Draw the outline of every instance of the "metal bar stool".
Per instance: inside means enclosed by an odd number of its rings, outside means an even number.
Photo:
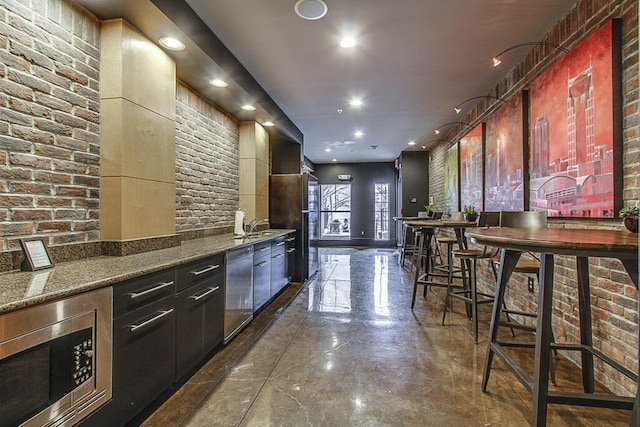
[[[418,287],[423,285],[423,297],[426,297],[428,287],[433,286],[446,288],[449,284],[442,282],[437,282],[432,280],[435,276],[430,266],[431,256],[432,258],[431,240],[433,236],[433,228],[429,227],[422,227],[415,232],[417,244],[415,269],[413,279],[413,291],[411,307],[413,311],[417,294]]]
[[[478,344],[478,306],[484,304],[493,304],[495,295],[484,292],[478,291],[477,287],[476,266],[477,260],[486,259],[490,260],[494,254],[490,249],[486,247],[479,249],[458,248],[451,251],[452,258],[457,258],[461,260],[463,285],[462,289],[455,289],[453,285],[453,275],[450,273],[451,278],[448,283],[443,312],[442,325],[444,325],[451,298],[463,300],[471,310],[470,317],[473,324],[473,329],[474,343]],[[479,217],[478,222],[478,226],[494,226],[499,224],[499,214],[494,212],[482,212]]]

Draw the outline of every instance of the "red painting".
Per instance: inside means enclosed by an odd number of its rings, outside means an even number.
[[[475,127],[461,139],[459,145],[460,167],[460,189],[461,203],[463,207],[469,206],[473,206],[479,211],[483,211],[483,150],[482,152],[484,129],[484,124],[481,123]]]
[[[614,69],[614,24],[610,21],[565,55],[530,85],[530,210],[547,210],[549,216],[570,217],[614,217],[615,200],[614,195],[614,79],[618,78]]]
[[[485,203],[484,207],[486,211],[524,211],[524,145],[523,122],[523,98],[522,93],[518,93],[491,115],[486,124],[485,161]]]

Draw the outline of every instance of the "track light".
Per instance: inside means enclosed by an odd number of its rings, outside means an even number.
[[[461,124],[467,126],[471,126],[470,124],[463,122],[457,121],[453,121],[455,122],[449,122],[444,124],[437,128],[436,128],[435,132],[436,134],[440,134],[441,129],[446,126],[454,124]]]
[[[565,48],[561,46],[554,43],[546,42],[525,42],[523,43],[517,44],[506,49],[502,51],[496,55],[492,58],[493,66],[496,67],[500,65],[502,61],[500,57],[505,53],[509,51],[520,47],[527,46],[536,46],[541,45],[539,46],[551,47],[562,51],[567,54],[570,51]]]
[[[432,143],[441,142],[450,142],[450,140],[441,138],[437,138],[439,139],[433,139],[426,142],[421,146],[424,151],[427,147],[429,147]]]
[[[499,98],[494,96],[488,95],[484,95],[482,96],[475,96],[467,99],[461,102],[457,105],[454,107],[454,111],[458,114],[462,111],[460,107],[467,102],[471,101],[472,100],[484,98],[491,99],[499,100]]]

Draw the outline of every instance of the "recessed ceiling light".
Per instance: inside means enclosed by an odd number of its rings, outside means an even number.
[[[346,36],[341,39],[339,43],[339,46],[343,48],[351,48],[356,46],[357,42],[355,38],[348,36]]]
[[[185,49],[185,45],[179,40],[175,38],[171,37],[163,37],[159,39],[159,41],[160,45],[166,48],[171,50],[180,51]]]
[[[349,105],[356,107],[361,106],[363,105],[363,101],[360,99],[353,99],[349,101]]]
[[[325,16],[328,10],[327,4],[322,0],[298,0],[294,6],[294,10],[297,15],[302,18],[308,20],[317,20]]]
[[[413,146],[416,145],[416,142],[412,140],[412,142],[411,140],[408,144],[409,146]]]
[[[328,147],[323,151],[327,152],[331,152],[333,150],[329,147]]]
[[[257,108],[252,105],[246,104],[241,107],[241,108],[246,111],[255,111],[256,109]]]
[[[358,130],[354,132],[354,136],[358,138],[362,137],[364,134],[365,133],[361,130]]]
[[[337,162],[337,159],[333,158],[332,161],[333,162]]]
[[[217,87],[223,88],[228,86],[228,84],[226,81],[219,79],[212,79],[211,81],[210,79],[210,84]]]
[[[266,121],[261,124],[266,127],[272,127],[276,125],[271,121]]]

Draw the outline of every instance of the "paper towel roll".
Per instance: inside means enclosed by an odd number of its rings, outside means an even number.
[[[237,210],[235,214],[235,218],[234,235],[237,237],[242,237],[245,235],[244,228],[244,219],[245,213],[241,210]]]

